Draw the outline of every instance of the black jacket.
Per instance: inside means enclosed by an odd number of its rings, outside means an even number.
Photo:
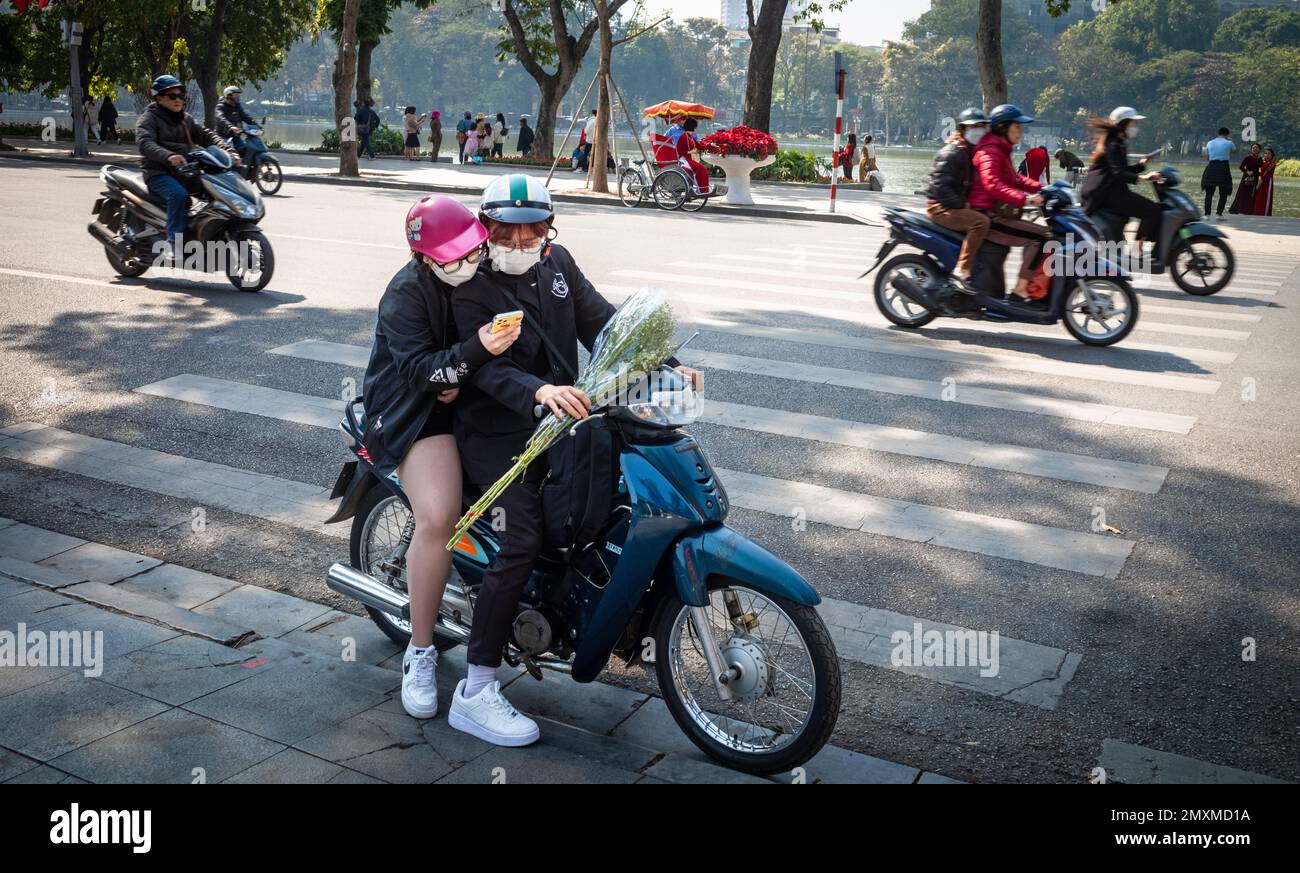
[[[101,125],[114,125],[119,115],[115,105],[111,100],[107,99],[102,103],[98,113],[98,120]]]
[[[1138,175],[1143,168],[1141,164],[1128,164],[1127,147],[1124,141],[1115,135],[1107,139],[1103,153],[1093,158],[1080,190],[1080,196],[1085,212],[1092,213],[1101,207],[1113,187],[1126,187],[1139,181]]]
[[[252,116],[241,105],[224,98],[217,103],[215,110],[217,132],[226,137],[238,136],[242,133],[241,123],[254,124],[255,122]]]
[[[517,141],[517,147],[520,153],[527,151],[531,148],[534,138],[534,133],[533,128],[524,126],[520,128]]]
[[[451,287],[441,282],[419,261],[412,257],[390,282],[380,301],[374,342],[363,385],[366,424],[364,444],[375,466],[384,476],[395,469],[415,441],[430,414],[438,407],[437,394],[447,389],[462,388],[472,372],[493,358],[476,335],[480,322],[467,332],[464,342],[459,342],[451,304]]]
[[[167,159],[172,155],[186,156],[191,149],[217,145],[234,156],[233,152],[217,134],[201,125],[187,113],[176,113],[163,109],[158,103],[153,103],[140,113],[136,125],[136,144],[142,156],[141,163],[145,181],[157,176],[169,174],[172,168]]]
[[[963,138],[946,143],[935,157],[930,174],[926,192],[928,200],[939,204],[948,209],[961,209],[967,207],[970,188],[973,150]]]
[[[488,484],[498,480],[521,450],[538,423],[533,413],[536,390],[544,384],[573,384],[568,372],[578,372],[577,342],[590,350],[597,335],[616,309],[595,290],[563,247],[552,244],[538,265],[519,277],[492,270],[487,260],[472,280],[455,289],[451,300],[462,341],[497,314],[527,307],[520,304],[517,286],[536,284],[543,329],[564,360],[557,361],[545,350],[540,336],[526,319],[520,336],[506,352],[477,369],[470,383],[462,389],[455,406],[455,431],[463,467],[471,483]],[[549,380],[529,373],[530,365],[543,353],[551,371]]]

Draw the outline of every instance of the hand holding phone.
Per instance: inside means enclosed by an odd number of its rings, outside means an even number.
[[[523,310],[516,310],[495,315],[491,325],[490,332],[495,334],[509,328],[522,322],[524,315]]]

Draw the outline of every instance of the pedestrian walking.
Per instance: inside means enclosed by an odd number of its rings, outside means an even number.
[[[1211,140],[1202,148],[1208,160],[1201,182],[1205,195],[1203,212],[1208,218],[1211,214],[1211,205],[1214,192],[1218,192],[1218,200],[1217,215],[1222,218],[1227,199],[1232,191],[1232,180],[1229,160],[1236,147],[1230,137],[1230,130],[1224,127],[1219,129],[1215,138]]]
[[[99,133],[98,139],[101,144],[111,139],[116,145],[121,143],[120,135],[117,130],[117,121],[119,114],[111,96],[105,96],[98,111]]]

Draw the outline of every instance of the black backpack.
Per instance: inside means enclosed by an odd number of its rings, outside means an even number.
[[[550,469],[541,486],[544,537],[549,546],[564,548],[574,545],[580,548],[591,542],[612,514],[618,499],[618,484],[621,473],[620,457],[621,441],[617,427],[602,418],[581,424],[574,435],[564,437],[548,451]]]

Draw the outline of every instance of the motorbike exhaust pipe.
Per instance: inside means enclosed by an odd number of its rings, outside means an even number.
[[[326,580],[328,588],[382,612],[409,620],[409,597],[404,593],[385,585],[373,577],[345,564],[333,563],[329,569]],[[437,630],[445,636],[464,642],[469,640],[469,629],[457,623],[446,615],[440,614],[436,622]],[[453,594],[449,586],[447,595]]]
[[[897,290],[910,300],[931,312],[939,311],[939,306],[927,291],[910,277],[900,275],[893,278],[890,284]]]
[[[93,236],[105,246],[112,249],[117,252],[122,252],[124,248],[121,244],[120,240],[116,239],[113,235],[107,228],[97,221],[88,222],[87,228],[90,234]]]

